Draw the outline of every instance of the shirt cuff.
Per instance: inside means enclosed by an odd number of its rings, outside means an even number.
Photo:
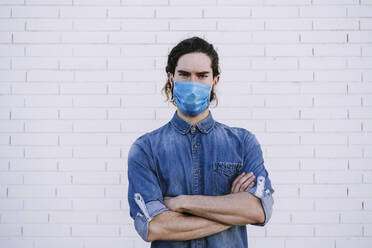
[[[164,211],[169,210],[163,203],[158,200],[154,200],[147,202],[145,205],[145,209],[138,211],[136,216],[134,220],[134,225],[137,232],[144,241],[149,242],[148,237],[148,225],[152,218]]]
[[[270,191],[267,192],[263,194],[265,195],[261,198],[259,198],[261,201],[262,206],[264,211],[265,217],[265,221],[262,223],[255,223],[251,225],[263,226],[267,224],[270,219],[272,215],[272,210],[274,201],[272,195]]]
[[[273,205],[274,201],[272,196],[273,190],[268,188],[265,188],[264,185],[258,186],[260,185],[256,185],[256,186],[247,190],[249,192],[259,198],[261,202],[264,211],[265,217],[265,221],[262,223],[255,223],[251,225],[263,226],[266,225],[271,217],[272,213]]]

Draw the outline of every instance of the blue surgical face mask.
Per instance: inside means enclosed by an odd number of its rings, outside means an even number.
[[[212,86],[196,82],[189,81],[187,82],[174,82],[174,88],[173,92],[174,100],[179,109],[185,114],[191,116],[195,116],[199,114],[205,110],[209,106],[209,102]]]

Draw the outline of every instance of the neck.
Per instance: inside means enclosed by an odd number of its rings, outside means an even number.
[[[177,114],[183,119],[189,123],[193,125],[194,125],[198,123],[208,116],[209,112],[209,108],[206,108],[203,112],[196,116],[190,116],[183,114],[177,107]]]

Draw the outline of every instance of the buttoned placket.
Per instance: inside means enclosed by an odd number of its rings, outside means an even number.
[[[200,155],[201,157],[200,150],[200,143],[201,145],[200,138],[200,134],[196,128],[196,126],[192,126],[190,131],[191,135],[192,157],[193,182],[193,193],[196,194],[202,194],[201,181],[201,174]],[[204,239],[202,238],[200,239],[196,239],[194,245],[195,248],[203,248],[204,246]]]
[[[193,181],[193,193],[196,194],[201,194],[200,176],[201,172],[200,163],[200,135],[197,131],[196,127],[192,125],[191,130],[191,136],[192,156],[192,161]]]

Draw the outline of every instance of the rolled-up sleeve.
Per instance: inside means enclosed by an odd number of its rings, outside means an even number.
[[[150,149],[143,136],[140,136],[132,145],[128,154],[128,201],[130,209],[130,215],[134,222],[135,229],[140,236],[144,241],[149,242],[148,237],[148,226],[153,217],[168,209],[164,204],[162,191],[160,185],[159,179],[156,175]]]
[[[270,219],[272,215],[272,211],[274,202],[274,200],[271,193],[273,193],[270,191],[266,191],[268,192],[264,192],[264,195],[260,197],[261,196],[257,196],[261,201],[262,206],[265,214],[265,221],[262,223],[255,223],[251,225],[254,225],[263,226],[267,224]],[[249,189],[248,192],[252,193],[253,195],[255,190]]]
[[[246,190],[251,193],[260,199],[265,215],[265,221],[262,223],[254,223],[253,225],[263,226],[267,224],[271,217],[273,208],[274,200],[272,194],[274,193],[274,189],[272,187],[268,172],[265,168],[264,163],[263,155],[261,147],[257,139],[253,133],[249,132],[248,133],[244,140],[244,172],[248,173],[252,171],[255,176],[255,181],[254,187]]]

